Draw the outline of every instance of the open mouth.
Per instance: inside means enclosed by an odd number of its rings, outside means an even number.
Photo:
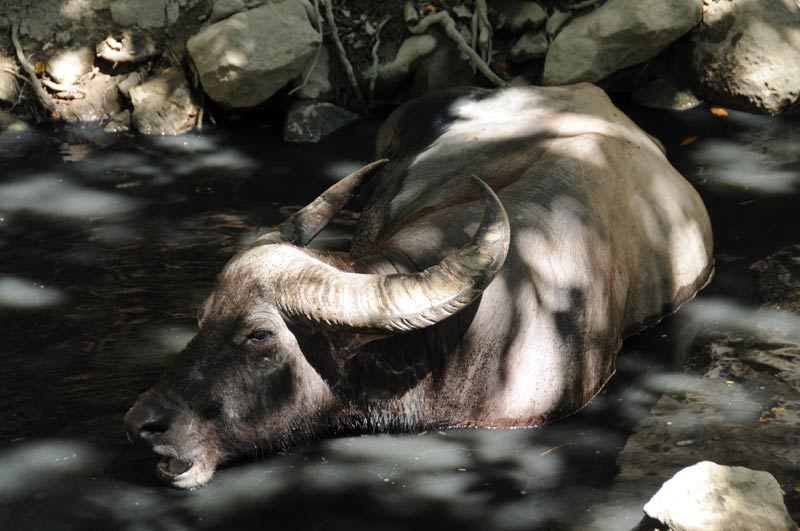
[[[193,489],[198,488],[206,484],[210,480],[214,473],[214,466],[206,463],[202,460],[193,461],[177,455],[173,449],[161,447],[155,449],[157,453],[162,454],[162,458],[155,468],[156,476],[163,482],[175,488],[188,489]]]

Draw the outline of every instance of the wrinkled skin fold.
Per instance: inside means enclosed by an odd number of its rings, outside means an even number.
[[[124,418],[129,438],[144,443],[162,458],[155,470],[160,479],[177,488],[196,488],[208,482],[219,464],[240,455],[273,450],[339,430],[413,430],[436,426],[535,426],[577,411],[592,399],[614,372],[614,361],[623,337],[665,316],[693,297],[712,275],[711,231],[706,210],[693,188],[670,166],[659,146],[612,105],[602,91],[590,85],[551,88],[455,89],[419,98],[397,109],[377,135],[377,161],[338,182],[312,203],[238,253],[225,265],[216,287],[199,310],[199,332],[151,390],[144,392]],[[357,191],[365,202],[349,253],[322,253],[304,247]]]

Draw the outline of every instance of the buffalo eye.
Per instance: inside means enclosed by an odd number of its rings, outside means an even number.
[[[246,338],[247,341],[258,342],[266,339],[273,336],[274,334],[272,331],[264,329],[257,329],[249,334]]]

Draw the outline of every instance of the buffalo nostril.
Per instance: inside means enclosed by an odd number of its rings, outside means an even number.
[[[144,439],[148,439],[162,434],[168,430],[168,426],[166,423],[158,421],[151,422],[147,422],[139,428],[139,436]]]

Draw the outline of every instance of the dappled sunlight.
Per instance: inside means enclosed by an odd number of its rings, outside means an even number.
[[[0,276],[0,308],[29,309],[43,309],[61,304],[66,298],[61,290],[24,278],[9,276]]]
[[[86,219],[101,216],[117,216],[125,214],[141,206],[141,200],[116,193],[96,190],[75,184],[66,178],[51,173],[37,174],[13,182],[0,184],[0,209],[13,212],[32,212],[47,217],[63,217],[75,219]]]
[[[720,185],[741,188],[757,193],[768,194],[791,193],[797,191],[800,186],[800,172],[796,169],[783,169],[779,166],[766,164],[756,159],[737,142],[725,139],[707,139],[696,146],[694,154],[695,159],[705,168],[700,177],[709,185]]]
[[[706,297],[701,300],[695,301],[684,310],[688,317],[711,329],[750,334],[756,337],[768,338],[778,338],[795,341],[800,341],[800,316],[793,312],[766,308],[756,308],[745,306],[732,299]]]
[[[105,460],[88,444],[78,441],[52,439],[32,442],[19,442],[11,446],[0,449],[0,498],[9,501],[19,501],[31,496],[46,493],[52,482],[64,477],[98,470]]]

